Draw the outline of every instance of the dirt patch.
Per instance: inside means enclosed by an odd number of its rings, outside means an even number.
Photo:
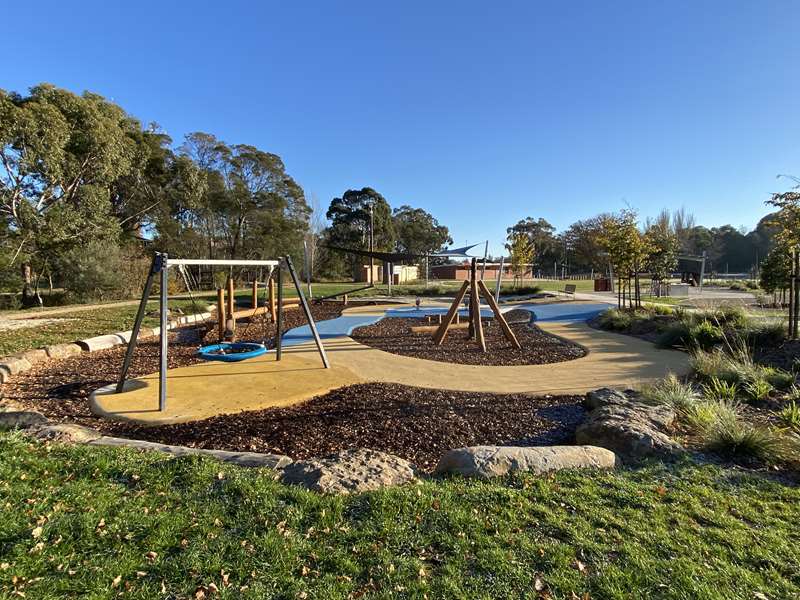
[[[575,429],[586,415],[579,396],[559,396],[539,397],[446,391],[380,383],[344,387],[292,407],[268,409],[221,416],[190,423],[157,427],[148,427],[105,421],[100,428],[107,433],[132,438],[204,448],[278,453],[301,459],[324,455],[350,448],[364,447],[387,452],[403,457],[425,470],[432,470],[443,453],[452,448],[481,444],[533,446],[572,443]]]
[[[84,353],[65,359],[48,361],[35,365],[31,370],[16,376],[2,387],[3,398],[39,411],[54,420],[77,422],[96,428],[101,421],[89,411],[88,398],[93,390],[117,381],[126,349],[125,345],[92,353]],[[170,369],[202,362],[196,353],[200,342],[199,331],[192,325],[170,333],[168,364]],[[157,336],[139,341],[129,372],[130,379],[159,371],[159,345]],[[266,337],[269,347],[274,346],[275,325],[258,316],[252,323],[243,322],[236,325],[240,341],[263,342]],[[342,303],[323,303],[310,306],[316,322],[339,317],[343,308]],[[300,309],[292,309],[284,312],[283,331],[305,324],[305,319]],[[209,331],[205,336],[203,343],[217,342],[216,331]]]
[[[19,318],[15,319],[3,317],[0,317],[0,332],[13,331],[24,329],[40,327],[56,323],[62,323],[66,321],[73,321],[76,319],[66,318]]]
[[[530,323],[531,314],[524,310],[514,310],[505,315],[522,348],[518,350],[505,338],[498,324],[488,320],[483,320],[487,352],[481,352],[475,341],[467,339],[467,329],[451,330],[440,347],[433,344],[432,333],[411,333],[411,327],[428,324],[426,319],[412,318],[386,318],[372,325],[358,328],[352,332],[352,337],[360,343],[391,353],[417,358],[458,364],[498,366],[547,364],[573,360],[585,356],[586,352],[581,346],[549,334]]]

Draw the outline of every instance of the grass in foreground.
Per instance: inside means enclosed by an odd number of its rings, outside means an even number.
[[[274,483],[270,472],[240,469],[198,457],[172,458],[123,450],[41,445],[14,433],[1,433],[0,444],[0,596],[11,598],[18,591],[30,598],[92,597],[173,598],[522,598],[786,598],[800,595],[800,537],[795,526],[800,516],[800,489],[746,474],[684,462],[609,473],[575,472],[544,478],[522,477],[494,483],[482,483],[456,478],[344,498],[323,496]]]

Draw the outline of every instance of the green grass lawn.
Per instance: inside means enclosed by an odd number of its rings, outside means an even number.
[[[565,598],[781,599],[800,596],[800,489],[736,471],[684,462],[609,473],[567,472],[547,478],[519,477],[488,484],[456,478],[347,497],[324,496],[276,483],[269,471],[237,468],[199,457],[170,458],[156,453],[40,444],[15,433],[0,433],[0,597],[51,599],[70,597],[189,598],[210,598]]]

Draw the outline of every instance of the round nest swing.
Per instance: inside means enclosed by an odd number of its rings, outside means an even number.
[[[227,362],[236,362],[256,357],[264,354],[268,351],[264,345],[256,343],[234,342],[230,343],[226,342],[201,347],[198,351],[198,355],[205,360],[211,360]]]

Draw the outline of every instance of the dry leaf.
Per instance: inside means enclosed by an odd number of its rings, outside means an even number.
[[[534,581],[534,587],[535,591],[539,592],[544,590],[546,586],[544,582],[541,578],[537,576]]]
[[[32,530],[32,537],[35,539],[40,538],[43,532],[43,528],[40,526],[38,526]]]
[[[113,579],[112,584],[112,588],[114,588],[118,587],[121,582],[122,578],[121,575],[119,575]]]

